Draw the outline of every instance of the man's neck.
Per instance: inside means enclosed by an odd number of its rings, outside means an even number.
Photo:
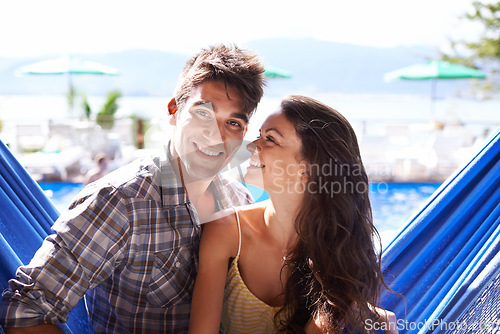
[[[210,217],[215,213],[216,207],[214,196],[210,190],[209,186],[212,180],[188,180],[184,179],[183,182],[184,187],[186,190],[188,197],[190,201],[196,209],[200,223],[204,223],[211,220]]]
[[[171,154],[171,160],[172,166],[176,174],[180,179],[190,201],[196,209],[199,219],[201,223],[209,221],[216,208],[214,196],[209,187],[215,176],[213,178],[200,180],[193,177],[187,172],[179,157],[175,155],[175,150],[170,150]]]
[[[180,179],[182,184],[188,193],[191,200],[199,197],[206,193],[210,184],[213,180],[213,178],[201,180],[193,177],[189,174],[183,164],[173,146],[173,142],[170,142],[168,148],[168,156],[175,173]]]

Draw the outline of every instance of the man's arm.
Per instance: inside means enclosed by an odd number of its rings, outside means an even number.
[[[56,325],[48,324],[42,324],[44,325],[39,325],[26,327],[8,328],[4,330],[6,334],[61,334],[62,332]]]
[[[3,294],[0,319],[1,325],[7,328],[61,323],[67,321],[67,315],[76,305],[88,289],[92,288],[110,276],[116,263],[123,255],[123,250],[127,237],[128,222],[127,211],[119,199],[113,199],[106,190],[101,195],[93,194],[84,204],[78,205],[63,214],[53,226],[56,234],[47,237],[28,265],[18,268],[15,279],[10,280],[7,288]],[[46,326],[49,330],[52,326]]]

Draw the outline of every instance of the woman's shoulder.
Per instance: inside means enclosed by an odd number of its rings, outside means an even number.
[[[266,203],[264,200],[263,202],[259,202],[242,206],[241,206],[237,208],[238,212],[242,216],[251,220],[254,220],[256,216],[257,217],[263,215],[264,212],[266,207]]]
[[[219,256],[231,258],[236,256],[238,250],[239,230],[235,213],[235,210],[232,208],[218,212],[212,216],[210,220],[202,225],[203,230],[202,233],[202,248],[208,248],[211,250],[212,256]]]
[[[206,230],[211,234],[218,235],[219,237],[222,235],[229,239],[237,238],[239,228],[244,235],[245,231],[253,230],[246,227],[256,225],[261,220],[260,217],[263,217],[263,213],[265,209],[265,203],[258,203],[252,204],[226,209],[218,212],[212,215],[212,216],[208,223],[204,224],[204,234]]]
[[[209,220],[210,224],[214,222],[219,225],[230,225],[236,222],[237,215],[240,219],[243,218],[248,218],[252,216],[257,215],[264,211],[265,207],[265,203],[263,202],[256,203],[235,207],[228,208],[217,212],[212,215]]]

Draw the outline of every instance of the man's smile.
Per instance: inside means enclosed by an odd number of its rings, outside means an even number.
[[[210,157],[217,157],[224,154],[224,152],[219,149],[218,149],[215,147],[208,147],[210,146],[203,147],[193,142],[193,144],[196,150]]]

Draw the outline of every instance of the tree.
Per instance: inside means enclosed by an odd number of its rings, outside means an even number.
[[[117,102],[121,95],[121,91],[115,90],[108,93],[107,98],[104,104],[99,112],[98,112],[96,121],[102,128],[107,129],[111,129],[114,124],[114,115],[119,107]]]
[[[478,41],[451,41],[451,54],[443,54],[443,59],[456,63],[460,63],[472,67],[481,67],[484,71],[488,72],[488,78],[482,86],[483,91],[489,91],[500,90],[500,0],[487,3],[476,1],[472,3],[474,9],[472,13],[465,14],[464,18],[482,24],[484,28],[483,32]]]
[[[84,115],[87,120],[90,119],[92,112],[91,108],[88,102],[87,96],[84,93],[82,96],[82,106],[84,113]]]

